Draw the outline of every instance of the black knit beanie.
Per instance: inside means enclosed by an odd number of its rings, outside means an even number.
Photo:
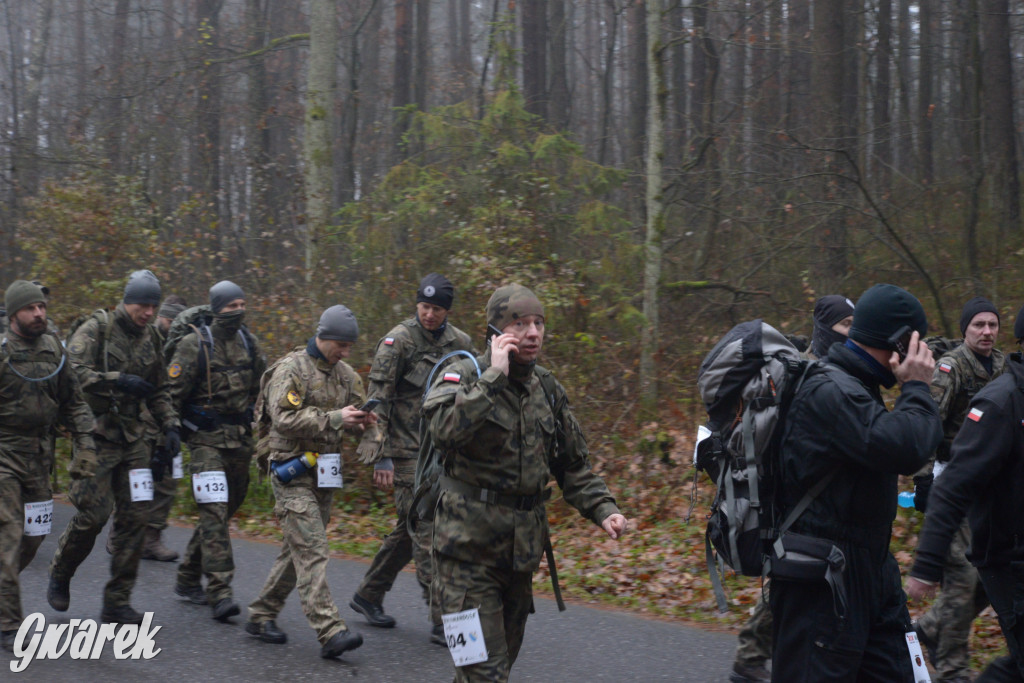
[[[891,284],[877,284],[866,291],[857,301],[853,316],[853,323],[849,333],[849,338],[866,346],[879,349],[892,350],[893,346],[888,340],[895,333],[905,326],[917,331],[923,338],[927,332],[928,326],[925,312],[920,302],[906,290]]]
[[[961,334],[965,334],[967,328],[975,316],[984,312],[990,312],[995,314],[998,321],[999,317],[999,312],[991,301],[983,297],[974,297],[965,304],[960,317],[960,328]]]

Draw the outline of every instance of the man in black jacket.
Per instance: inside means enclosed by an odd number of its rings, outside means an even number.
[[[868,289],[858,301],[847,342],[834,344],[828,351],[829,371],[810,374],[794,398],[785,425],[781,447],[780,505],[784,516],[801,504],[812,490],[827,482],[781,539],[783,550],[799,539],[825,545],[830,569],[816,577],[799,579],[787,574],[781,557],[773,558],[770,600],[774,625],[773,681],[915,681],[905,637],[911,626],[897,564],[888,547],[896,505],[898,475],[917,472],[943,436],[936,405],[928,390],[934,362],[926,345],[918,341],[928,328],[925,313],[916,298],[898,287],[882,284]],[[900,383],[902,391],[891,412],[886,409],[879,389]]]
[[[907,582],[907,592],[913,601],[934,595],[941,580],[947,550],[966,512],[973,538],[967,558],[977,568],[988,597],[997,614],[1010,653],[991,662],[977,681],[1024,681],[1024,616],[1021,597],[1024,593],[1024,517],[1021,513],[1020,495],[1024,488],[1024,369],[1019,354],[1013,354],[1004,374],[986,385],[971,402],[967,417],[952,444],[950,462],[930,492],[928,512],[919,541],[915,562]],[[1024,335],[1021,325],[1023,308],[1015,326],[1019,342]]]

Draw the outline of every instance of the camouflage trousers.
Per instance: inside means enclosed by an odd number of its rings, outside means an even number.
[[[485,662],[455,668],[455,682],[508,681],[511,668],[518,656],[524,637],[527,618],[534,610],[532,592],[532,572],[515,572],[463,561],[435,552],[433,556],[440,607],[443,614],[451,614],[474,608],[478,608],[488,658]]]
[[[255,623],[276,619],[289,595],[297,586],[302,609],[322,646],[333,636],[347,628],[331,595],[326,574],[329,552],[326,528],[329,523],[335,490],[316,488],[315,470],[308,470],[287,483],[281,483],[276,476],[270,475],[276,500],[274,511],[279,520],[283,537],[282,548],[258,597],[249,606],[249,620]]]
[[[772,617],[770,607],[763,593],[759,598],[750,617],[739,632],[735,663],[745,668],[754,668],[762,666],[771,659],[772,647]]]
[[[69,490],[69,498],[76,508],[76,512],[58,541],[58,547],[50,566],[51,576],[69,581],[93,549],[96,539],[113,512],[111,576],[104,590],[104,607],[115,607],[129,604],[132,590],[135,584],[145,530],[145,520],[150,501],[131,502],[130,470],[149,467],[150,451],[149,444],[141,439],[129,444],[108,441],[98,436],[94,436],[99,464],[94,477],[73,481]]]
[[[146,526],[150,529],[161,531],[168,526],[167,522],[177,491],[178,480],[173,479],[172,472],[165,472],[160,482],[154,482],[154,497],[149,506],[146,522]]]
[[[431,590],[432,563],[430,551],[432,524],[420,521],[417,525],[415,539],[409,534],[407,522],[414,493],[416,459],[394,459],[394,484],[397,522],[395,527],[384,541],[356,592],[370,603],[381,604],[386,593],[391,589],[398,574],[410,561],[414,559],[417,581],[421,587],[424,600],[430,607],[430,619],[433,624],[441,624],[441,613],[436,601],[431,600]]]
[[[953,538],[944,568],[941,590],[930,610],[918,620],[918,628],[937,645],[931,655],[936,674],[936,682],[970,675],[970,658],[967,646],[973,620],[989,603],[976,568],[969,563],[965,556],[971,536],[968,524],[965,520]]]
[[[223,599],[232,597],[231,584],[235,569],[228,524],[230,519],[241,506],[245,499],[249,483],[251,448],[219,448],[197,445],[191,448],[190,474],[220,471],[225,473],[228,490],[228,503],[198,503],[199,519],[196,528],[187,546],[177,574],[177,585],[185,588],[201,586],[201,578],[205,575],[208,581],[206,591],[208,601],[212,605]]]
[[[41,443],[37,453],[14,453],[0,444],[0,631],[17,630],[23,617],[20,595],[19,574],[33,559],[46,536],[27,536],[23,535],[25,520],[25,503],[50,501],[52,497],[49,481],[49,474],[52,458]]]

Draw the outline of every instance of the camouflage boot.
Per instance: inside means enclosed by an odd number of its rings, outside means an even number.
[[[147,528],[145,536],[142,559],[153,560],[165,562],[172,562],[178,560],[179,556],[177,552],[171,550],[162,543],[160,530]]]

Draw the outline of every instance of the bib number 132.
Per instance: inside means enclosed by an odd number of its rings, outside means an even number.
[[[221,471],[196,473],[192,477],[192,487],[195,499],[198,504],[215,503],[228,503],[228,487],[225,473]]]

